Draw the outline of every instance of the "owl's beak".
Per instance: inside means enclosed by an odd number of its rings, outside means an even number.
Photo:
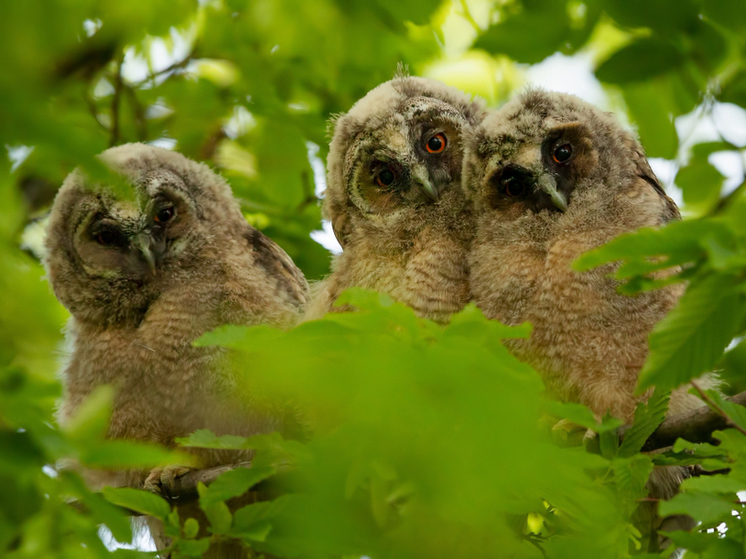
[[[133,240],[133,244],[141,253],[148,266],[149,269],[153,276],[155,276],[157,272],[156,263],[156,256],[154,253],[152,246],[152,239],[149,233],[145,231],[142,231],[136,235]]]
[[[563,212],[567,211],[568,207],[568,203],[566,195],[558,190],[557,187],[556,182],[552,176],[545,172],[539,172],[538,185],[540,189],[549,195],[552,202],[557,208]]]
[[[426,168],[419,165],[413,166],[412,175],[419,189],[433,201],[438,202],[440,199],[441,194],[438,188],[433,185],[430,180],[429,174]]]

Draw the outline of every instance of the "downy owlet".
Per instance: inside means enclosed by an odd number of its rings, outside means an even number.
[[[473,299],[488,317],[513,325],[528,321],[534,326],[529,340],[511,340],[511,351],[541,372],[551,392],[563,400],[585,403],[599,418],[607,412],[629,423],[638,402],[646,397],[634,395],[639,372],[648,354],[647,338],[656,323],[675,305],[684,288],[681,283],[629,297],[617,292],[618,281],[610,277],[615,265],[608,265],[584,272],[575,272],[570,265],[582,254],[620,235],[642,227],[657,227],[680,218],[676,204],[666,196],[635,137],[612,116],[571,95],[529,90],[500,110],[490,114],[466,141],[463,186],[475,205],[476,234],[469,259]],[[683,469],[654,474],[651,484],[658,496],[669,497],[675,491]],[[668,413],[675,414],[701,406],[701,402],[683,388],[673,392]]]
[[[210,169],[169,150],[138,144],[129,144],[107,150],[100,158],[130,184],[132,197],[121,197],[105,184],[92,183],[77,169],[66,179],[54,202],[48,230],[46,268],[54,293],[71,314],[72,354],[64,372],[65,395],[60,414],[61,423],[67,421],[93,389],[105,383],[114,386],[115,394],[108,436],[174,445],[174,439],[205,427],[218,434],[248,435],[286,429],[294,421],[281,409],[251,401],[251,395],[236,396],[237,385],[218,347],[192,347],[192,341],[222,324],[290,326],[299,318],[307,299],[307,285],[303,276],[283,250],[246,222],[228,184]],[[198,457],[202,468],[247,458],[219,451],[191,449]],[[124,483],[141,487],[148,472],[129,472]]]
[[[376,87],[354,105],[350,111],[335,120],[328,161],[328,183],[323,208],[343,249],[333,264],[332,273],[320,286],[306,318],[316,318],[329,311],[342,290],[354,286],[381,291],[412,307],[418,315],[445,322],[451,314],[460,310],[468,300],[466,251],[472,234],[471,214],[460,186],[464,130],[478,123],[484,114],[482,104],[456,89],[430,79],[400,76]]]

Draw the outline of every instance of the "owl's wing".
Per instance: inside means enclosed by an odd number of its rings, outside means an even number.
[[[665,222],[680,220],[680,212],[674,201],[666,194],[664,189],[654,173],[640,144],[635,140],[630,138],[628,142],[628,147],[632,153],[632,157],[636,167],[637,176],[653,187],[663,200],[665,208],[663,218]]]
[[[279,286],[300,306],[305,305],[308,299],[308,285],[304,275],[282,248],[273,241],[256,229],[250,226],[245,235],[252,249],[255,263],[262,267],[270,277],[276,280]]]

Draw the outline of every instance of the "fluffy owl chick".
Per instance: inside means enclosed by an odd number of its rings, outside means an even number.
[[[684,288],[678,284],[628,297],[617,292],[619,282],[610,277],[614,264],[579,273],[571,269],[571,263],[583,253],[619,235],[643,227],[657,227],[680,217],[675,203],[667,197],[651,169],[636,138],[610,115],[571,95],[529,90],[499,111],[489,115],[467,140],[464,160],[464,188],[475,203],[477,232],[469,258],[473,299],[488,317],[513,325],[528,321],[534,325],[531,338],[510,343],[512,350],[542,373],[550,390],[561,399],[586,404],[599,418],[607,412],[629,423],[637,403],[644,398],[634,396],[639,372],[648,354],[647,338],[656,323],[675,305]],[[651,494],[660,498],[670,498],[687,472],[682,468],[656,469],[650,479]],[[675,414],[701,406],[701,401],[681,388],[672,394],[668,414]],[[677,517],[678,524],[686,528],[687,522]]]
[[[399,76],[373,89],[347,112],[335,120],[328,162],[328,183],[323,208],[344,251],[333,263],[332,274],[321,285],[308,313],[308,318],[316,318],[329,311],[342,290],[354,286],[381,291],[410,306],[421,316],[444,322],[468,302],[466,253],[473,229],[468,205],[460,188],[464,131],[483,119],[482,104],[458,90],[436,81],[417,77]]]
[[[639,372],[647,356],[647,338],[654,325],[674,306],[683,289],[680,284],[630,297],[617,293],[618,281],[609,277],[612,265],[580,273],[571,269],[572,262],[585,252],[621,234],[643,227],[655,227],[679,218],[679,212],[654,175],[636,138],[619,124],[614,117],[571,95],[531,90],[486,118],[467,142],[463,185],[476,204],[477,233],[470,256],[472,294],[485,315],[511,325],[529,321],[535,327],[529,340],[513,341],[513,350],[544,374],[550,386],[562,399],[582,402],[600,416],[608,412],[623,420],[631,420],[638,399],[633,395]],[[670,412],[677,413],[698,405],[700,400],[681,391],[673,395]]]
[[[193,347],[192,342],[204,333],[224,324],[250,325],[264,323],[286,327],[298,319],[306,302],[307,283],[289,257],[273,242],[247,224],[227,183],[208,168],[168,150],[140,144],[129,144],[107,150],[100,158],[131,185],[132,199],[122,199],[106,184],[92,184],[78,169],[68,176],[55,200],[48,229],[46,268],[54,293],[71,314],[72,354],[64,372],[66,391],[59,418],[64,423],[95,387],[107,383],[116,389],[108,437],[151,441],[173,447],[175,437],[184,436],[200,428],[208,428],[219,434],[249,435],[283,429],[289,420],[278,411],[235,398],[236,383],[223,361],[225,357],[221,349]],[[205,468],[236,458],[216,451],[196,451]],[[140,474],[126,482],[136,486],[144,482]]]

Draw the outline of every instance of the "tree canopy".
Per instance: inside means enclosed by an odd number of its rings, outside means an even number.
[[[437,78],[499,105],[527,83],[528,67],[558,54],[586,59],[605,92],[606,105],[636,128],[649,157],[669,160],[670,188],[682,191],[684,221],[623,236],[579,259],[577,270],[622,260],[616,275],[630,294],[678,281],[689,282],[686,295],[650,337],[650,356],[641,373],[639,389],[656,388],[620,444],[614,419],[598,423],[584,406],[549,401],[538,373],[509,354],[499,340],[528,335],[529,327],[510,328],[487,320],[471,305],[444,327],[423,319],[384,295],[352,289],[343,298],[360,312],[334,315],[282,332],[266,327],[223,327],[198,342],[234,348],[236,369],[260,391],[299,403],[311,417],[316,433],[307,445],[268,435],[247,440],[200,431],[181,441],[182,445],[259,449],[253,468],[232,470],[198,493],[214,537],[239,537],[258,552],[285,557],[666,557],[645,547],[631,519],[646,498],[645,483],[654,465],[691,464],[729,473],[688,479],[677,497],[660,505],[663,514],[687,513],[700,523],[695,532],[669,535],[691,558],[746,558],[744,504],[737,492],[746,489],[746,411],[711,391],[705,398],[736,427],[716,434],[720,445],[682,441],[660,453],[641,454],[642,444],[664,418],[669,391],[708,371],[720,370],[731,394],[746,389],[746,226],[744,135],[732,126],[746,111],[746,3],[738,0],[369,0],[199,0],[29,0],[5,3],[0,24],[0,137],[8,155],[0,161],[0,452],[0,553],[12,558],[139,556],[126,509],[163,518],[175,540],[175,557],[199,557],[207,545],[193,520],[183,525],[162,497],[126,487],[91,493],[76,473],[54,467],[65,459],[100,468],[146,468],[178,461],[178,452],[138,443],[104,439],[112,390],[95,391],[74,422],[61,429],[54,418],[67,313],[53,297],[38,258],[43,219],[63,178],[79,164],[95,172],[97,154],[110,146],[133,141],[157,142],[217,168],[230,182],[248,221],[279,243],[312,280],[329,271],[330,253],[311,236],[322,228],[318,198],[328,146],[326,122],[406,64],[412,74]],[[269,477],[285,488],[281,497],[230,511],[224,502]],[[556,429],[562,418],[600,433],[594,441],[582,441],[584,431]],[[715,164],[724,157],[741,165],[734,184]],[[650,273],[680,265],[681,273],[654,280]]]

